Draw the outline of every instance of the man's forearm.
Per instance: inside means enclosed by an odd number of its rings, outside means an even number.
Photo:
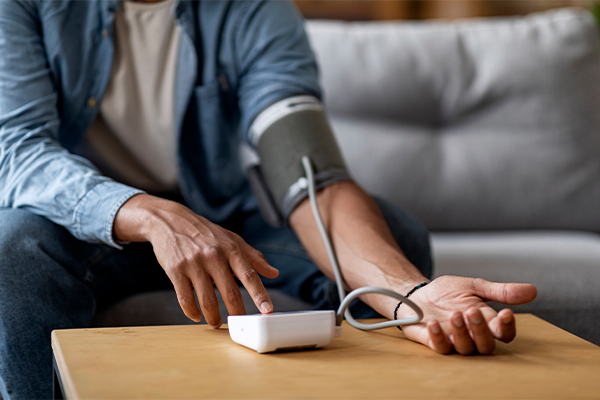
[[[395,240],[375,201],[356,184],[349,182],[343,182],[328,187],[320,191],[317,196],[320,211],[336,252],[347,287],[351,290],[363,286],[376,286],[390,289],[405,294],[416,285],[427,280],[416,267],[411,264],[404,255]],[[290,224],[314,261],[329,279],[334,280],[333,271],[311,210],[308,198],[295,209],[290,218]],[[388,297],[372,295],[360,298],[381,314],[391,318],[397,301]]]

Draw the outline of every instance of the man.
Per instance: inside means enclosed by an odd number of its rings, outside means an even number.
[[[299,158],[307,153],[317,168],[318,200],[349,290],[365,285],[385,287],[403,294],[413,291],[411,299],[423,309],[426,318],[419,324],[403,327],[406,335],[440,353],[491,353],[497,339],[510,342],[515,336],[515,321],[509,309],[497,313],[484,304],[487,300],[519,305],[535,298],[533,285],[495,283],[458,277],[440,277],[428,285],[431,269],[427,233],[416,220],[386,203],[376,202],[350,180],[321,106],[316,64],[297,12],[290,3],[281,1],[164,1],[151,4],[102,0],[98,1],[0,2],[0,295],[0,373],[3,398],[38,398],[50,396],[51,329],[85,327],[95,312],[130,294],[172,285],[185,315],[197,322],[203,317],[213,328],[221,325],[213,284],[218,288],[231,315],[245,313],[236,278],[246,287],[260,312],[271,313],[275,309],[264,286],[278,288],[324,309],[337,306],[332,271],[308,203]],[[351,308],[356,316],[404,317],[412,311],[383,296],[366,296]],[[258,176],[249,168],[257,195],[252,194],[238,152],[240,146],[260,163]],[[266,215],[292,229],[269,228],[258,212],[257,196]]]

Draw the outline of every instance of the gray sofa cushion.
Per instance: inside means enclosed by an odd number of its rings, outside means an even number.
[[[470,230],[538,228],[562,228],[600,231],[600,59],[597,27],[591,15],[575,8],[519,18],[465,21],[458,23],[437,22],[419,23],[348,23],[325,21],[308,21],[307,28],[321,68],[325,99],[337,137],[354,178],[372,193],[406,208],[433,230]]]
[[[538,297],[534,302],[524,305],[512,307],[516,312],[532,313],[600,346],[600,297],[597,292],[600,287],[600,235],[592,233],[572,232],[506,232],[502,233],[439,233],[431,235],[435,266],[435,276],[448,275],[458,275],[483,278],[498,282],[523,282],[535,284],[538,289]]]

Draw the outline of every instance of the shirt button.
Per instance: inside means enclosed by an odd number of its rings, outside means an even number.
[[[94,97],[89,97],[87,101],[87,107],[90,108],[95,108],[97,105],[97,99]]]
[[[103,29],[102,32],[101,32],[104,37],[108,37],[109,35],[108,31],[107,29]]]

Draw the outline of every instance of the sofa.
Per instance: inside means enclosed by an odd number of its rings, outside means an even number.
[[[307,30],[320,67],[325,102],[333,129],[354,179],[371,193],[399,205],[420,219],[431,231],[435,276],[452,274],[509,282],[528,282],[537,285],[539,295],[534,302],[512,308],[517,312],[532,313],[600,346],[600,188],[600,46],[596,21],[587,11],[572,8],[520,17],[457,21],[347,23],[336,21],[307,21]],[[100,326],[189,323],[178,306],[173,291],[135,295],[98,314],[93,324]],[[277,292],[271,294],[277,311],[307,309],[311,306]],[[244,293],[248,311],[254,309],[250,297]]]

